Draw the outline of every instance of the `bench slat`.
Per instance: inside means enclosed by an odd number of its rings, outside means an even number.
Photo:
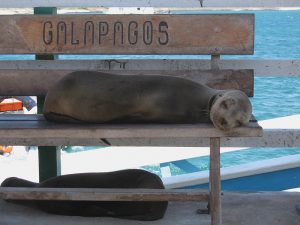
[[[97,188],[99,189],[93,188],[26,188],[0,187],[0,198],[4,199],[17,200],[57,200],[80,201],[209,201],[209,193],[207,190],[193,189],[176,189],[172,190],[162,189],[117,189],[109,188],[111,189]]]
[[[0,8],[21,8],[44,7],[107,7],[144,7],[169,8],[176,8],[176,10],[186,10],[186,8],[201,9],[201,4],[204,8],[211,7],[215,7],[219,9],[230,8],[251,8],[249,9],[258,8],[267,9],[274,8],[276,9],[284,7],[300,7],[300,3],[296,0],[249,0],[245,1],[231,0],[224,1],[214,0],[204,1],[200,4],[199,0],[162,0],[119,0],[115,1],[97,0],[63,0],[65,1],[57,0],[2,0],[0,4]]]
[[[248,137],[256,137],[262,135],[262,128],[255,122],[251,122],[246,126],[241,127],[225,132],[217,129],[212,126],[212,124],[203,123],[195,124],[71,124],[47,122],[42,115],[30,115],[0,115],[0,143],[4,144],[21,145],[48,145],[52,146],[63,145],[88,145],[92,143],[96,145],[105,145],[101,139],[106,138],[171,138],[177,137],[181,138],[188,137],[235,137],[239,136]]]
[[[244,91],[249,96],[253,96],[254,77],[253,70],[222,70],[218,71],[208,70],[197,70],[159,71],[145,70],[143,71],[103,71],[104,73],[108,73],[128,75],[151,75],[155,74],[175,76],[184,78],[207,85],[208,86],[217,89],[238,89]],[[72,71],[70,70],[19,70],[16,69],[12,70],[0,70],[0,81],[6,84],[0,88],[0,95],[9,96],[35,95],[40,96],[46,95],[48,90],[56,81]]]
[[[225,137],[221,138],[221,146],[224,147],[273,147],[273,148],[280,147],[300,147],[300,129],[265,129],[263,126],[263,137]],[[209,138],[188,137],[182,138],[174,137],[172,138],[130,138],[126,139],[122,138],[113,138],[105,139],[113,146],[157,146],[180,147],[205,147],[209,146]],[[90,143],[98,144],[94,141],[90,139]],[[79,141],[76,145],[82,145]]]
[[[254,14],[235,14],[167,15],[90,15],[26,15],[0,16],[0,53],[5,54],[124,54],[240,54],[253,54],[254,38]]]
[[[40,60],[36,61],[32,60],[0,60],[0,68],[8,70],[10,69],[29,70],[68,70],[72,67],[72,70],[109,70],[113,71],[118,70],[150,70],[154,71],[159,70],[166,70],[170,71],[179,70],[209,70],[211,65],[211,60],[205,59],[198,60],[194,59],[123,59],[113,60],[109,59],[93,60],[88,60],[57,60],[53,61],[47,60]],[[253,69],[255,76],[291,76],[300,77],[300,60],[288,59],[271,60],[255,59],[247,59],[243,60],[239,59],[227,60],[221,59],[219,63],[220,70],[227,69],[239,70],[244,69]]]

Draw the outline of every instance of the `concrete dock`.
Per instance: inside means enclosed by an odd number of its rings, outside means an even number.
[[[32,208],[5,202],[0,199],[0,210],[1,214],[0,221],[0,225],[77,225],[100,225],[155,225],[210,225],[210,215],[200,215],[196,213],[197,209],[207,207],[205,202],[200,203],[194,202],[170,202],[166,215],[163,219],[153,222],[135,221],[110,218],[89,218],[51,215]],[[300,192],[263,192],[249,193],[225,192],[222,197],[222,209],[223,225],[300,225],[300,216],[296,210],[295,205],[300,202]]]

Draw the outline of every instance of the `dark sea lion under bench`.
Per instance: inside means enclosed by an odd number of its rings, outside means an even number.
[[[223,130],[228,130],[248,123],[252,113],[252,106],[247,96],[242,91],[234,90],[219,90],[213,89],[201,84],[185,79],[171,76],[149,75],[116,75],[90,71],[79,71],[68,74],[51,87],[46,96],[44,108],[44,115],[47,120],[58,122],[76,122],[99,123],[191,123],[212,122],[216,128]]]
[[[167,208],[168,202],[164,201],[158,202],[140,202],[106,201],[63,201],[41,200],[9,200],[9,202],[17,203],[37,208],[48,213],[55,214],[72,216],[99,217],[105,216],[137,220],[156,220],[163,217]],[[14,177],[8,178],[2,182],[1,187],[30,187],[53,188],[132,188],[155,189],[164,189],[164,186],[160,178],[156,175],[143,170],[133,169],[102,173],[86,173],[65,175],[52,178],[40,183],[36,183]]]

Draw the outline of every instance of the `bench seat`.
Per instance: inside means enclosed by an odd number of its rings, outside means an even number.
[[[2,114],[0,117],[0,143],[14,145],[88,145],[104,145],[102,138],[158,138],[181,137],[253,137],[262,136],[262,129],[254,118],[251,121],[247,126],[236,128],[230,131],[224,132],[213,127],[213,125],[208,123],[190,124],[84,124],[56,123],[46,121],[43,115],[25,114],[14,115]]]

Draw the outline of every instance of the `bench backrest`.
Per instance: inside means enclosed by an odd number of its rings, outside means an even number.
[[[222,55],[234,55],[253,54],[254,46],[254,14],[203,14],[201,15],[26,15],[0,16],[0,54],[123,54],[127,55],[134,54],[168,55],[172,54],[181,55]],[[6,67],[5,63],[0,63],[0,81],[5,84],[0,89],[0,95],[45,95],[49,87],[58,79],[69,72],[73,71],[72,67],[61,69],[54,66],[42,70],[32,62],[32,67],[21,69],[16,62],[15,67]],[[167,75],[182,76],[208,85],[215,88],[235,88],[245,91],[249,96],[253,96],[253,70],[219,70],[214,69],[209,71],[190,70],[182,71],[130,71],[122,70],[112,73],[155,74],[162,73]],[[95,70],[102,70],[101,67]]]

